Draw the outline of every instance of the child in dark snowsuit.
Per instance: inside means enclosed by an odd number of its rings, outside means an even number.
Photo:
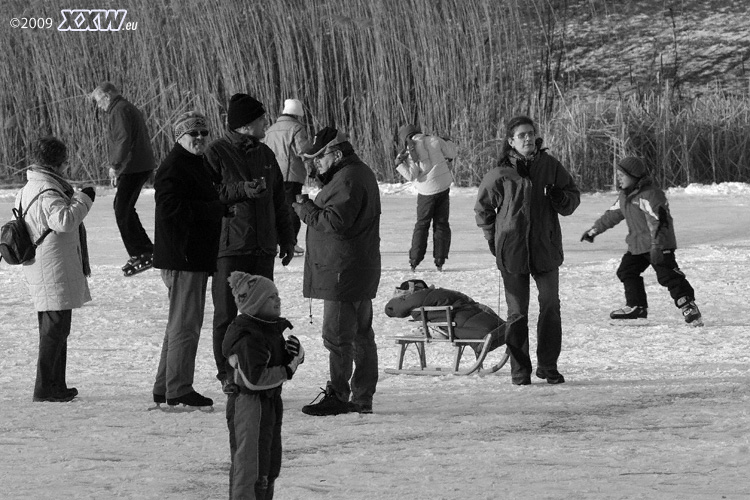
[[[593,242],[595,236],[613,227],[624,219],[628,225],[627,250],[616,273],[625,288],[626,307],[610,312],[611,319],[627,319],[646,318],[649,309],[642,274],[650,264],[655,270],[659,284],[667,288],[676,305],[681,311],[686,322],[692,326],[703,326],[701,314],[694,300],[694,290],[676,263],[675,257],[676,241],[672,219],[665,193],[653,184],[643,161],[636,157],[627,157],[619,162],[617,174],[620,186],[618,201],[594,223],[593,227],[582,235],[581,241]]]
[[[412,279],[404,282],[396,289],[396,294],[386,303],[385,312],[387,316],[392,317],[404,318],[410,315],[416,320],[422,320],[421,313],[416,309],[423,306],[453,306],[454,333],[457,339],[480,339],[491,333],[490,351],[505,344],[505,321],[487,306],[480,304],[461,292],[427,285],[424,281],[417,279]],[[427,312],[428,321],[445,319],[444,313],[437,311]]]
[[[227,403],[227,415],[232,463],[230,470],[230,499],[272,500],[274,491],[274,481],[279,475],[281,463],[281,431],[283,407],[281,396],[282,384],[291,378],[299,365],[304,361],[304,351],[297,338],[291,334],[285,341],[283,330],[293,328],[290,322],[280,316],[280,301],[277,288],[272,281],[264,277],[235,271],[228,279],[239,313],[227,329],[222,349],[231,367],[233,380],[238,388],[237,392],[230,394]]]

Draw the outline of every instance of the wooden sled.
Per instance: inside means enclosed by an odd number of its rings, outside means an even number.
[[[501,359],[486,370],[483,366],[489,352],[493,332],[489,332],[482,339],[457,339],[453,330],[456,326],[452,314],[453,306],[424,306],[417,309],[421,314],[421,328],[414,335],[394,337],[395,342],[400,348],[397,369],[385,369],[385,373],[394,374],[423,375],[435,376],[442,375],[468,375],[476,373],[495,373],[504,366],[510,357],[503,345]],[[449,343],[454,349],[453,367],[435,367],[427,365],[426,354],[426,345],[432,343]],[[404,360],[407,349],[410,345],[414,345],[419,359],[419,367],[411,368],[404,368]],[[474,364],[467,368],[461,368],[462,357],[466,347],[471,347],[477,356]],[[439,311],[445,313],[445,321],[428,321],[426,312]]]

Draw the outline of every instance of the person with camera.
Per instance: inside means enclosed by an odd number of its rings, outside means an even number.
[[[222,352],[222,344],[227,328],[237,314],[237,308],[227,280],[232,271],[240,271],[273,279],[276,253],[286,267],[294,257],[295,238],[289,207],[286,202],[282,175],[273,151],[260,140],[264,138],[267,121],[263,104],[250,95],[239,93],[232,96],[228,106],[227,129],[222,137],[212,142],[206,150],[206,160],[214,172],[220,201],[230,206],[230,215],[223,217],[217,267],[212,282],[212,297],[214,306],[213,325],[213,348],[217,371],[217,379],[221,381],[223,390],[228,393],[236,389],[227,378],[226,360]]]
[[[83,221],[90,211],[95,198],[94,186],[88,186],[77,192],[61,174],[68,157],[67,146],[56,137],[42,137],[35,142],[30,153],[34,163],[27,172],[27,183],[16,196],[16,205],[28,211],[25,219],[33,242],[48,230],[51,231],[37,248],[35,258],[23,265],[23,271],[37,315],[39,334],[39,346],[33,402],[67,402],[78,396],[78,389],[68,386],[66,381],[67,341],[71,331],[72,309],[79,308],[91,300],[87,278],[91,274],[88,255],[86,233]]]

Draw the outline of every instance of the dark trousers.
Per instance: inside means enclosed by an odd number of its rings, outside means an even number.
[[[229,395],[226,408],[226,419],[229,432],[231,464],[230,468],[229,499],[241,499],[272,500],[274,493],[274,483],[280,473],[282,454],[281,432],[283,412],[283,404],[279,390],[275,395],[239,393]]]
[[[295,239],[295,245],[297,241],[297,237],[301,227],[301,221],[299,217],[291,206],[296,200],[297,195],[301,194],[302,190],[303,184],[296,182],[284,182],[285,201],[288,206],[293,228]]]
[[[633,307],[637,306],[648,307],[647,297],[643,279],[641,274],[651,265],[656,273],[659,284],[667,288],[676,306],[679,299],[686,297],[694,301],[694,290],[676,263],[674,251],[670,250],[664,252],[664,263],[657,265],[652,265],[648,253],[635,255],[629,252],[623,255],[620,265],[616,274],[624,286],[626,305]]]
[[[358,404],[371,404],[378,380],[378,355],[372,323],[373,315],[371,298],[357,302],[344,302],[325,300],[324,305],[322,332],[324,345],[329,352],[329,364],[330,380],[329,385],[341,401],[348,402],[351,394],[351,401]]]
[[[416,267],[424,258],[427,247],[427,242],[431,223],[433,227],[433,256],[437,265],[442,265],[448,257],[451,240],[451,230],[449,224],[450,202],[449,194],[450,188],[442,192],[432,195],[418,195],[417,202],[417,220],[414,228],[412,242],[409,256],[411,265]]]
[[[66,380],[67,346],[67,340],[71,329],[72,309],[57,311],[38,311],[39,339],[40,337],[34,397],[43,398],[58,394],[67,389]]]
[[[261,275],[273,281],[274,263],[274,255],[241,255],[237,256],[220,257],[217,261],[217,269],[213,276],[212,285],[212,298],[214,307],[213,322],[213,349],[215,361],[217,368],[217,379],[222,380],[226,378],[228,364],[222,352],[222,344],[228,327],[237,315],[237,307],[227,280],[232,271],[240,271],[256,275]]]
[[[559,294],[559,269],[547,272],[536,274],[513,274],[502,272],[502,279],[507,304],[506,343],[511,355],[511,372],[514,381],[521,381],[531,376],[532,366],[529,354],[529,340],[528,315],[530,296],[530,277],[534,278],[538,290],[539,314],[537,325],[537,365],[540,370],[557,370],[557,363],[561,350],[562,331],[561,324],[561,312]]]
[[[151,175],[152,171],[146,171],[130,174],[122,174],[117,179],[117,189],[113,204],[117,224],[122,239],[129,256],[138,256],[145,253],[153,254],[153,244],[142,225],[135,208],[138,199],[142,188]]]

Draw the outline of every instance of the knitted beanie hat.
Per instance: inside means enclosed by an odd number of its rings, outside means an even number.
[[[180,115],[176,120],[174,124],[174,136],[175,140],[179,140],[182,135],[189,132],[197,130],[200,131],[208,131],[208,127],[206,117],[201,113],[194,111],[190,111]]]
[[[423,280],[417,279],[411,279],[401,283],[397,289],[400,290],[414,292],[428,288],[428,285]]]
[[[617,168],[626,174],[636,179],[640,179],[647,175],[647,169],[645,163],[638,157],[629,156],[622,159],[619,163]]]
[[[421,132],[415,125],[409,124],[401,127],[398,132],[399,138],[399,147],[405,146],[406,140],[413,135]]]
[[[228,109],[227,123],[230,130],[235,130],[248,124],[259,118],[265,114],[265,110],[261,102],[246,94],[238,93],[231,97]]]
[[[238,271],[234,271],[229,276],[228,281],[238,308],[239,312],[252,316],[256,315],[262,306],[269,297],[275,293],[278,294],[278,290],[274,283],[269,279],[259,275],[253,275]]]
[[[303,117],[304,113],[302,102],[296,99],[286,99],[283,106],[282,114],[293,115]]]

